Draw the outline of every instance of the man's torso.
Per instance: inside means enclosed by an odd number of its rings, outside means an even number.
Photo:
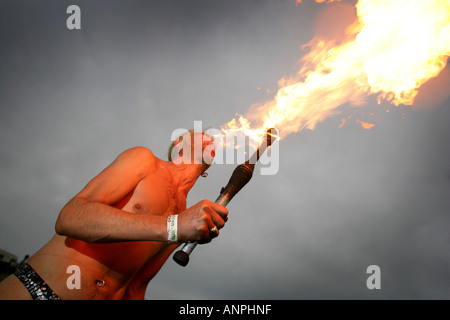
[[[66,237],[55,235],[43,248],[30,258],[29,263],[56,293],[63,299],[120,299],[124,298],[135,299],[142,299],[148,283],[160,269],[176,246],[161,242],[141,241],[110,243],[90,243]],[[114,206],[130,214],[143,215],[158,215],[165,216],[182,212],[186,209],[186,199],[178,197],[170,172],[160,159],[158,169],[149,176],[141,180],[133,190]],[[81,289],[69,289],[66,282],[72,273],[67,273],[67,268],[73,264],[80,268]]]

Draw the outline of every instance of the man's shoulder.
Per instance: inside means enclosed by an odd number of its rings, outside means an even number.
[[[131,154],[135,156],[148,157],[154,157],[156,158],[150,149],[146,147],[140,146],[135,146],[124,151],[123,153],[126,153]]]
[[[156,168],[160,159],[157,158],[150,149],[142,146],[137,146],[128,149],[122,152],[119,156],[121,160],[137,164],[139,167],[143,167],[147,169],[147,170],[151,170]]]

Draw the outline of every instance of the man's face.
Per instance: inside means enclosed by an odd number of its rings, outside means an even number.
[[[182,136],[182,140],[176,144],[178,150],[182,150],[179,153],[180,160],[179,163],[192,164],[200,164],[205,165],[209,167],[212,163],[214,159],[215,155],[215,146],[214,139],[210,136],[203,133],[197,132],[188,132]]]

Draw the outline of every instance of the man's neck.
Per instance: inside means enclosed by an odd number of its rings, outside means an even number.
[[[168,167],[171,172],[175,187],[177,188],[178,193],[186,196],[197,180],[200,175],[205,171],[205,169],[202,164],[179,164],[169,163],[169,167]]]

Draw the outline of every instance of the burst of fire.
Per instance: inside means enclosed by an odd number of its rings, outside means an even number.
[[[377,94],[379,103],[384,99],[395,105],[412,105],[420,86],[428,80],[438,75],[446,65],[450,51],[450,2],[446,0],[359,0],[356,5],[358,21],[348,28],[345,41],[338,43],[316,37],[303,47],[311,49],[301,60],[301,68],[294,76],[279,80],[279,89],[273,100],[250,108],[247,114],[231,121],[222,127],[223,131],[228,130],[238,131],[259,142],[269,127],[280,128],[281,138],[291,133],[306,129],[314,129],[319,122],[336,113],[339,106],[348,102],[360,106],[370,94]],[[363,128],[369,129],[375,125],[359,121]],[[315,0],[319,2],[332,2],[333,0]]]

